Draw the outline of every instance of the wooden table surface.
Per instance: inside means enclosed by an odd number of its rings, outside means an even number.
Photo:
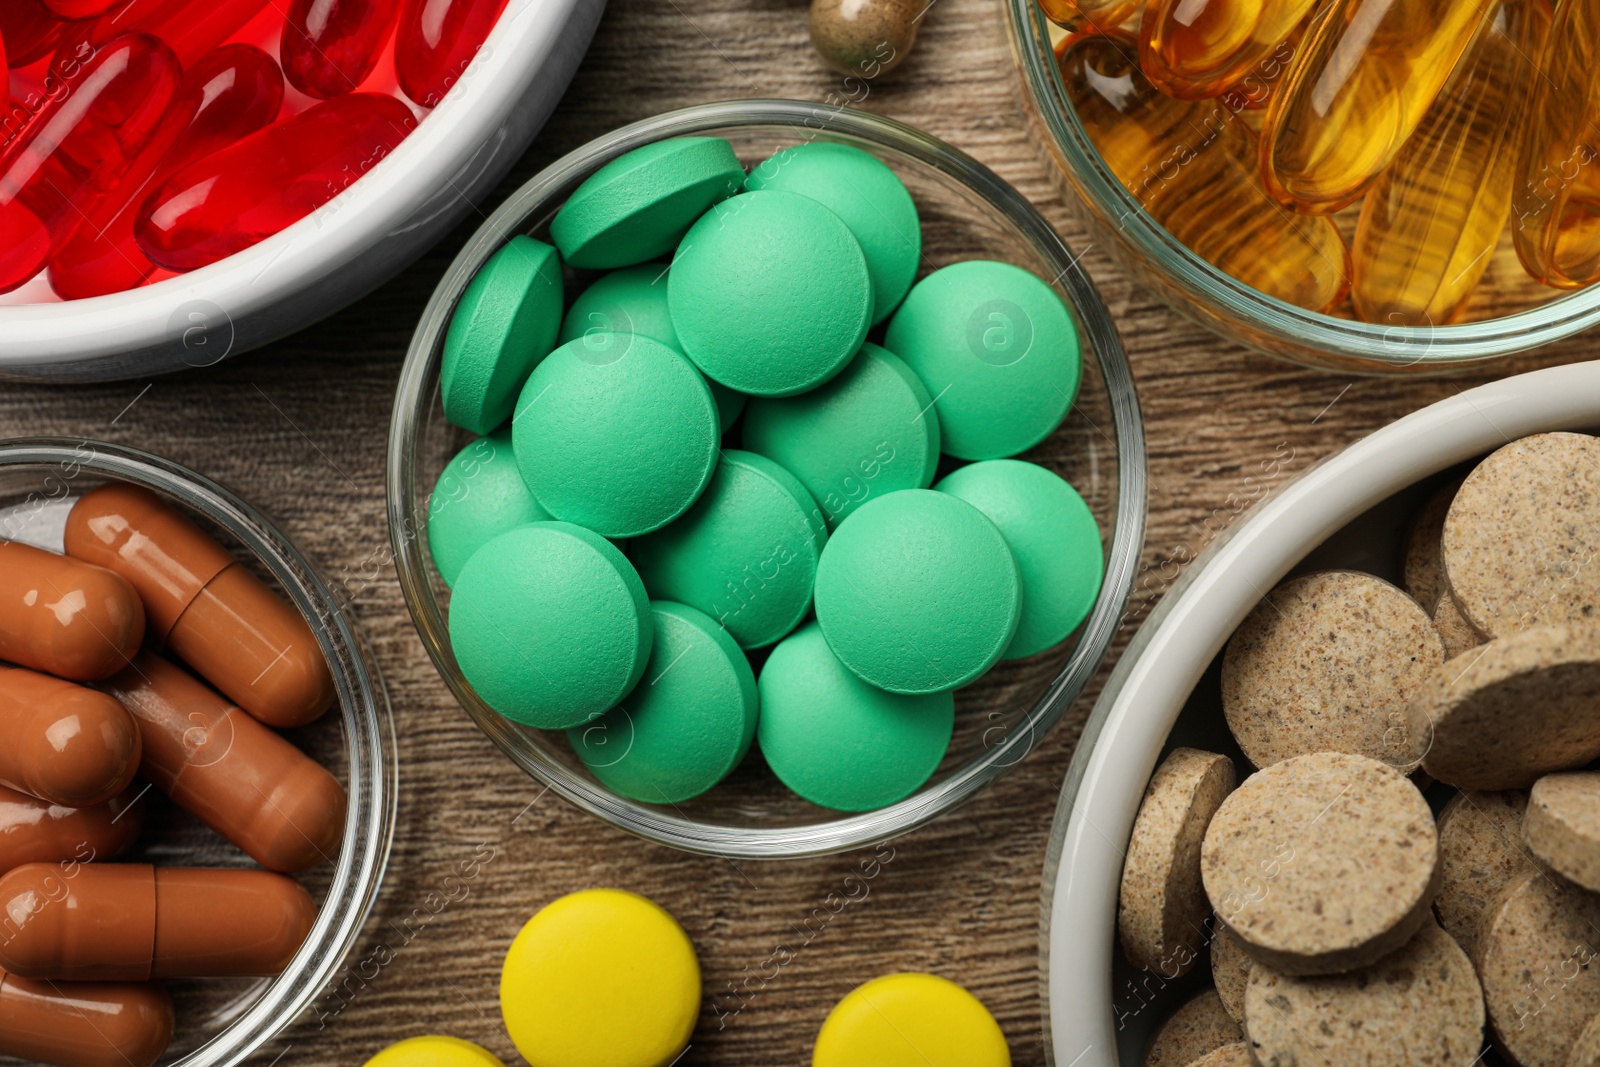
[[[531,912],[560,894],[607,884],[647,893],[678,916],[700,950],[708,1002],[683,1064],[808,1065],[813,1036],[832,1004],[861,981],[896,970],[936,971],[968,986],[1000,1019],[1017,1065],[1043,1064],[1037,943],[1042,862],[1057,791],[1097,683],[1023,765],[958,812],[893,844],[893,860],[783,968],[769,966],[769,957],[858,864],[857,855],[778,864],[741,864],[680,854],[615,831],[549,794],[503,759],[451,699],[418,642],[391,571],[359,597],[359,616],[379,656],[397,716],[402,786],[393,862],[357,958],[386,943],[394,959],[300,1021],[258,1059],[286,1066],[359,1063],[391,1041],[421,1033],[447,1033],[480,1042],[510,1063],[519,1062],[499,1019],[496,980],[505,945]],[[1256,475],[1263,461],[1286,456],[1274,484],[1403,414],[1490,377],[1397,381],[1316,374],[1239,350],[1187,323],[1125,277],[1088,239],[1049,181],[1024,122],[999,0],[936,0],[913,56],[897,74],[873,84],[862,106],[922,128],[978,157],[1030,197],[1078,250],[1119,324],[1137,381],[1148,433],[1150,487],[1146,584],[1196,552],[1261,492]],[[221,480],[271,513],[332,574],[386,555],[383,466],[390,405],[405,346],[421,305],[478,218],[475,214],[434,251],[378,292],[304,333],[201,373],[83,388],[0,386],[0,433],[82,435],[154,450]],[[547,130],[497,191],[493,203],[559,155],[620,124],[691,103],[764,95],[819,100],[843,89],[808,48],[802,0],[613,0],[586,61]],[[1494,376],[1593,355],[1593,345],[1579,341],[1501,366]],[[424,905],[445,879],[478,858],[466,898]],[[729,982],[751,990],[737,1014],[727,1012]]]

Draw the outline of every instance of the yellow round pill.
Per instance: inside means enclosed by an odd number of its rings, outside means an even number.
[[[812,1067],[1008,1067],[1012,1061],[1002,1031],[984,1005],[961,986],[931,974],[903,973],[877,978],[857,988],[843,998],[825,1020],[815,1044]]]
[[[410,1038],[391,1045],[367,1061],[365,1067],[505,1067],[500,1059],[477,1044],[450,1036],[430,1035]]]
[[[532,1067],[668,1067],[684,1050],[698,1016],[702,978],[692,944],[674,918],[651,900],[617,889],[595,889],[574,893],[552,902],[528,921],[511,945],[502,970],[500,996],[505,1025],[516,1048]]]

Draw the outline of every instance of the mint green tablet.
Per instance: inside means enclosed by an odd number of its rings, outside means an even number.
[[[444,467],[430,497],[427,530],[430,551],[435,565],[447,586],[453,586],[461,569],[477,549],[503,532],[530,522],[549,520],[551,516],[537,504],[524,483],[515,459],[509,426],[466,446]]]
[[[921,226],[917,210],[908,190],[892,170],[876,157],[854,146],[817,141],[784,149],[752,168],[744,184],[747,190],[782,190],[814,198],[839,215],[861,243],[874,290],[874,324],[887,318],[908,292],[921,259]]]
[[[719,417],[704,378],[680,353],[643,335],[609,333],[586,336],[557,348],[530,376],[519,401],[513,424],[514,450],[524,481],[540,505],[554,517],[586,527],[606,537],[629,538],[660,528],[685,512],[705,488],[718,461]]]
[[[663,601],[651,601],[654,635],[650,661],[638,685],[622,703],[601,717],[569,731],[569,739],[578,757],[603,785],[621,795],[646,803],[675,804],[702,794],[718,783],[742,761],[755,734],[758,704],[756,681],[747,659],[724,629],[703,613],[684,605]]]
[[[786,192],[756,190],[722,202],[697,221],[680,244],[669,280],[669,308],[684,353],[710,378],[742,393],[765,396],[787,396],[813,388],[836,374],[858,352],[873,315],[872,285],[860,244],[840,217],[812,198]]]
[[[502,533],[479,549],[460,572],[450,601],[448,624],[452,650],[465,678],[487,705],[511,721],[543,729],[564,729],[584,723],[617,705],[642,677],[653,640],[648,600],[638,576],[621,552],[601,536],[567,522],[536,522]]]
[[[995,460],[969,464],[944,477],[934,488],[971,503],[997,525],[1016,559],[1023,587],[1022,609],[1016,633],[1003,656],[1009,660],[1029,656],[1059,644],[1086,618],[1098,597],[1104,573],[1104,555],[1099,527],[1090,509],[1073,487],[1050,470],[1019,460]]]
[[[977,508],[951,495],[924,489],[907,489],[867,501],[839,524],[825,547],[818,568],[815,590],[815,613],[832,651],[849,669],[866,682],[894,693],[921,694],[951,690],[975,680],[1002,656],[1015,634],[1023,598],[1017,564],[998,527]]]
[[[789,398],[754,398],[747,407],[743,431],[744,447],[773,459],[796,476],[816,500],[831,528],[865,499],[902,489],[928,487],[933,479],[940,453],[940,430],[935,405],[919,379],[898,357],[868,342],[845,370],[817,389]]]
[[[813,621],[776,645],[762,669],[758,683],[762,708],[756,734],[765,761],[786,786],[811,803],[837,810],[859,812],[875,810],[908,797],[929,779],[943,758],[953,735],[954,699],[950,692],[902,696],[869,686],[841,664],[830,649],[818,624]]]
[[[441,398],[447,420],[480,436],[492,432],[511,416],[518,393],[532,369],[551,351],[561,323],[563,296],[561,265],[554,247],[518,234],[490,258],[471,280],[457,305],[446,334],[441,367]]]
[[[747,451],[726,450],[706,492],[681,519],[631,544],[632,559],[652,597],[692,605],[726,628],[741,648],[759,648],[777,641],[795,627],[809,611],[819,558],[828,535],[811,496],[794,476],[771,460]]]
[[[1055,290],[1030,272],[1007,263],[969,260],[946,267],[918,281],[890,321],[884,344],[911,367],[937,401],[944,452],[961,459],[976,460],[1010,457],[1040,443],[1062,422],[1076,398],[1082,371],[1079,337],[1072,315]]]
[[[712,205],[738,191],[745,174],[729,142],[717,137],[679,137],[645,145],[605,164],[579,186],[551,222],[551,237],[567,262],[574,267],[603,269],[638,264],[671,253],[690,226]]]

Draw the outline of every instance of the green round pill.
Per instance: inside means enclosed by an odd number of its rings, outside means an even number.
[[[727,450],[704,494],[682,518],[631,544],[634,564],[652,597],[693,605],[725,627],[741,648],[758,648],[775,642],[794,628],[808,612],[820,555],[828,534],[810,494],[791,473],[764,456],[740,450]]]
[[[1096,518],[1076,490],[1055,473],[1032,463],[1010,459],[979,462],[960,468],[939,481],[935,489],[966,501],[985,514],[1000,529],[1016,560],[1023,588],[1022,609],[1016,633],[1003,657],[1010,659],[1030,656],[1061,643],[1088,615],[1100,591],[1104,569],[1102,541]]]
[[[745,182],[746,190],[782,190],[813,198],[840,216],[862,245],[874,291],[874,324],[887,318],[907,293],[915,277],[921,254],[921,223],[911,195],[892,169],[874,156],[858,148],[837,143],[815,142],[784,149],[752,168]]]
[[[440,474],[429,500],[427,531],[431,557],[447,586],[453,586],[462,568],[474,553],[495,536],[526,523],[551,519],[526,488],[515,459],[510,428],[505,428],[469,444],[455,455]]]
[[[613,271],[599,278],[578,296],[564,319],[558,339],[560,345],[582,337],[611,333],[639,334],[658,341],[678,351],[682,350],[668,310],[667,286],[668,266],[660,264],[647,264]],[[709,379],[708,383],[717,406],[721,431],[725,432],[742,411],[747,397]]]
[[[796,476],[814,498],[831,528],[865,499],[906,488],[926,488],[932,483],[940,453],[940,429],[933,401],[919,379],[897,356],[868,342],[847,368],[819,388],[792,398],[756,398],[748,405],[742,440],[748,449],[771,458]]]
[[[1017,564],[999,529],[979,509],[949,494],[911,488],[869,500],[838,525],[823,551],[814,588],[817,618],[832,650],[848,668],[868,683],[895,693],[919,694],[954,689],[978,678],[1004,654],[1016,631],[1023,594]]]
[[[578,187],[550,223],[551,237],[567,262],[574,267],[603,269],[637,264],[669,254],[693,223],[712,205],[738,191],[745,174],[730,144],[721,138],[684,137],[659,141],[634,150],[604,165]]]
[[[910,695],[893,694],[865,683],[837,660],[816,621],[791,634],[772,651],[757,681],[762,705],[756,733],[762,754],[779,779],[802,798],[829,809],[857,812],[875,810],[908,797],[933,775],[948,748],[953,734],[954,698],[951,692]]]
[[[519,234],[491,257],[471,280],[457,305],[446,334],[441,367],[441,397],[446,418],[454,424],[482,436],[493,431],[511,416],[518,392],[531,371],[552,349],[561,323],[563,285],[560,261],[553,247]]]
[[[554,521],[527,524],[497,536],[477,551],[459,574],[450,602],[448,623],[453,652],[465,678],[488,705],[509,720],[541,729],[566,729],[586,722],[615,706],[638,682],[649,658],[653,636],[648,601],[642,582],[619,550],[599,535],[570,523]]]
[[[742,761],[755,734],[758,704],[756,681],[749,662],[724,629],[703,613],[689,606],[663,601],[651,601],[654,637],[649,663],[640,682],[621,704],[597,719],[569,731],[569,739],[578,757],[604,786],[622,795],[646,803],[675,804],[702,794],[718,783]]]
[[[840,217],[815,200],[785,191],[748,192],[716,206],[691,227],[678,249],[669,280],[669,307],[684,352],[708,377],[741,392],[761,396],[792,395],[817,386],[837,373],[859,349],[872,318],[872,286],[860,244]]]
[[[719,439],[718,415],[705,380],[680,353],[641,334],[591,334],[556,349],[530,376],[518,403],[513,425],[514,449],[522,477],[541,506],[557,519],[577,523],[608,537],[627,538],[660,528],[686,511],[706,486],[717,463]]]
[[[891,320],[884,344],[916,372],[937,402],[945,453],[962,459],[979,460],[1013,456],[1043,441],[1063,420],[1076,398],[1082,371],[1080,343],[1072,315],[1055,291],[1036,276],[1014,265],[990,261],[967,261],[946,267],[917,282]]]

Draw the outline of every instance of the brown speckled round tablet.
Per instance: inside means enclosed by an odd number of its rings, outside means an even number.
[[[1600,1015],[1597,1015],[1586,1027],[1575,1044],[1566,1067],[1600,1067]]]
[[[1443,645],[1446,659],[1453,659],[1463,653],[1484,643],[1486,639],[1474,629],[1462,613],[1453,596],[1446,589],[1438,599],[1433,611],[1433,622]]]
[[[1253,1058],[1247,1043],[1241,1041],[1220,1048],[1191,1062],[1187,1067],[1256,1067],[1256,1062]]]
[[[1200,879],[1200,847],[1212,816],[1237,783],[1233,764],[1227,757],[1188,748],[1175,749],[1157,769],[1146,790],[1133,829],[1124,864],[1120,892],[1118,926],[1122,947],[1133,964],[1171,979],[1191,969],[1206,939],[1205,923],[1211,911]]]
[[[1442,644],[1426,612],[1401,590],[1373,576],[1347,571],[1330,571],[1303,576],[1279,586],[1262,601],[1236,630],[1226,649],[1222,671],[1223,707],[1229,726],[1245,755],[1260,768],[1290,757],[1318,751],[1347,752],[1380,760],[1409,773],[1421,761],[1421,740],[1410,736],[1404,708],[1444,657]]]
[[[1265,1065],[1401,1067],[1420,1065],[1463,1067],[1474,1063],[1482,1046],[1485,1015],[1482,991],[1467,955],[1443,929],[1428,921],[1408,944],[1374,964],[1347,974],[1318,977],[1287,977],[1262,964],[1254,968],[1246,999],[1246,1033],[1258,1061]]]
[[[1524,840],[1537,857],[1558,873],[1592,891],[1600,892],[1600,772],[1581,772],[1549,775],[1534,783],[1523,826]]]
[[[1467,618],[1480,633],[1495,637],[1549,624],[1589,620],[1600,622],[1600,440],[1580,433],[1549,433],[1524,438],[1498,449],[1469,474],[1450,506],[1443,530],[1442,547],[1447,582]]]
[[[1600,1009],[1600,897],[1542,871],[1528,874],[1508,888],[1483,926],[1478,964],[1489,1016],[1502,1049],[1522,1067],[1565,1067],[1578,1037]]]
[[[1214,984],[1224,1007],[1235,1022],[1242,1025],[1244,1014],[1244,1000],[1250,972],[1254,963],[1241,941],[1219,921],[1215,921],[1210,947],[1211,967]]]
[[[1545,774],[1582,766],[1600,754],[1600,627],[1558,625],[1526,631],[1490,641],[1439,667],[1408,709],[1412,733],[1432,736],[1423,765],[1436,779],[1459,788],[1489,790],[1525,788]]]
[[[1413,518],[1408,533],[1403,569],[1404,584],[1411,596],[1430,614],[1434,612],[1444,585],[1441,541],[1444,523],[1449,507],[1461,484],[1461,478],[1454,478],[1434,491]]]
[[[1340,753],[1315,753],[1279,762],[1249,777],[1222,805],[1212,821],[1202,848],[1203,883],[1220,919],[1237,934],[1253,958],[1287,974],[1331,974],[1363,967],[1408,942],[1426,918],[1437,885],[1437,839],[1432,811],[1416,787],[1393,767],[1365,757]]]
[[[1185,1067],[1192,1062],[1225,1046],[1240,1042],[1243,1036],[1238,1024],[1227,1011],[1216,991],[1212,988],[1191,999],[1176,1011],[1160,1028],[1152,1040],[1145,1057],[1144,1067]]]
[[[1521,828],[1528,795],[1519,791],[1482,792],[1464,791],[1451,798],[1439,814],[1438,827],[1441,883],[1433,906],[1441,924],[1472,958],[1476,958],[1480,929],[1487,910],[1507,885],[1536,869],[1522,842]]]

